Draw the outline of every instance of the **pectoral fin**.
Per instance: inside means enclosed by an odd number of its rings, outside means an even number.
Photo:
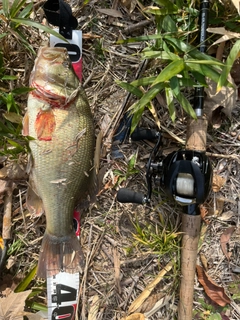
[[[37,136],[38,140],[51,141],[52,139],[52,135],[54,131],[56,126],[55,117],[53,112],[52,109],[50,109],[46,111],[40,110],[36,118],[35,125],[35,129]]]
[[[23,119],[23,124],[22,135],[24,136],[28,136],[29,134],[29,115],[27,111]]]
[[[32,181],[31,176],[30,174],[29,183],[26,199],[26,204],[29,211],[33,216],[40,216],[44,213],[44,209],[42,200],[39,195],[38,195],[34,186],[33,179]]]

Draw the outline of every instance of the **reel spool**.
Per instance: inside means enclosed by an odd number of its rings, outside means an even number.
[[[183,205],[188,205],[196,203],[199,204],[203,203],[206,199],[210,190],[211,183],[212,179],[212,167],[210,162],[208,158],[204,153],[196,151],[188,150],[180,150],[169,155],[164,159],[164,172],[162,178],[162,184],[165,188],[168,195],[180,204]]]

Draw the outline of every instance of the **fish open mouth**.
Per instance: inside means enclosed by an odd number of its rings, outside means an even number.
[[[31,86],[36,89],[32,91],[33,96],[45,101],[51,105],[53,107],[58,107],[58,108],[62,107],[66,108],[71,101],[69,101],[70,99],[64,95],[60,95],[55,93],[50,90],[48,90],[45,88],[39,85],[35,82],[34,81],[31,85]]]

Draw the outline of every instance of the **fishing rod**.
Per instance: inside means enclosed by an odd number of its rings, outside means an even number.
[[[199,205],[205,201],[209,193],[212,182],[212,168],[211,163],[206,154],[206,135],[208,123],[203,114],[204,96],[204,87],[199,85],[195,90],[193,108],[197,116],[197,120],[188,118],[186,141],[185,149],[172,152],[165,158],[162,153],[162,139],[161,132],[149,129],[141,128],[137,128],[130,138],[134,141],[143,140],[155,140],[156,144],[152,151],[146,167],[146,179],[148,191],[146,195],[124,188],[120,189],[117,194],[117,201],[124,203],[131,203],[146,204],[150,202],[152,191],[152,181],[154,180],[164,188],[167,194],[184,208],[184,212],[182,215],[182,231],[183,235],[182,239],[181,260],[181,279],[178,312],[178,320],[192,320],[192,315],[194,280],[198,245],[201,223],[201,219]],[[199,50],[204,53],[206,50],[206,39],[208,22],[209,0],[201,0],[200,6],[199,27]]]

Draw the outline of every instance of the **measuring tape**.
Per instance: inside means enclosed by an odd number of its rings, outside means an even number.
[[[60,272],[53,275],[54,276],[47,277],[47,289],[48,311],[48,319],[56,320],[59,319],[67,319],[71,320],[75,319],[75,315],[77,310],[77,306],[79,289],[79,273],[74,273],[72,274],[64,272]],[[50,274],[50,270],[46,271]],[[52,275],[53,270],[51,270]]]
[[[47,298],[48,312],[37,312],[45,319],[52,320],[63,319],[70,320],[74,320],[77,310],[77,306],[79,294],[79,285],[80,281],[79,277],[79,273],[73,273],[61,272],[53,270],[47,270]],[[80,212],[74,210],[73,221],[75,232],[79,239],[80,233]]]

